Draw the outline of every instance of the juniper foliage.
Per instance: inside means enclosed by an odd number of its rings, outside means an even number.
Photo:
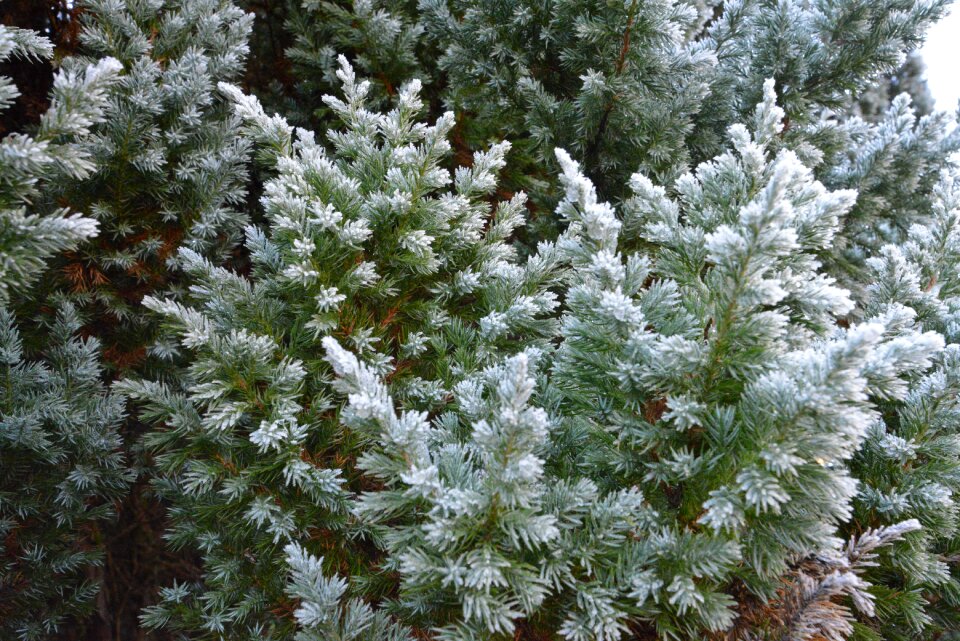
[[[53,637],[71,618],[89,612],[99,588],[89,570],[102,562],[103,551],[96,538],[97,525],[113,517],[113,501],[123,495],[132,479],[125,462],[118,429],[125,413],[123,397],[108,391],[101,380],[98,342],[77,337],[81,322],[72,306],[64,305],[46,334],[47,346],[41,359],[26,358],[13,314],[0,308],[0,377],[4,391],[0,407],[0,594],[0,634],[5,638],[39,641]]]
[[[54,81],[49,109],[45,111],[35,136],[15,132],[5,136],[0,144],[0,278],[0,302],[7,303],[12,292],[23,292],[36,280],[49,258],[98,234],[98,226],[95,220],[64,208],[35,209],[35,201],[42,196],[44,188],[57,181],[83,179],[97,168],[83,142],[93,127],[105,119],[110,87],[115,83],[120,66],[115,59],[105,58],[87,67],[58,73]],[[53,49],[50,41],[31,31],[0,25],[0,63],[14,57],[28,62],[52,57]],[[7,109],[20,94],[9,77],[0,77],[0,109]]]
[[[942,173],[955,171],[957,164],[953,154],[960,149],[960,133],[953,126],[954,118],[943,111],[919,117],[906,93],[895,98],[877,122],[869,123],[858,117],[850,117],[842,126],[843,150],[828,160],[824,181],[834,187],[855,188],[858,192],[857,202],[844,220],[844,230],[832,250],[832,268],[849,288],[862,295],[861,288],[871,283],[874,277],[866,262],[888,244],[901,244],[907,240],[908,232],[914,225],[930,223],[937,205],[937,189]]]
[[[4,140],[3,220],[47,245],[0,244],[12,285],[2,294],[41,317],[66,298],[91,313],[87,331],[105,339],[108,377],[96,365],[97,340],[75,338],[80,316],[67,304],[52,329],[46,354],[24,357],[12,312],[3,312],[7,379],[0,522],[5,536],[0,612],[39,613],[14,620],[13,633],[38,639],[81,611],[95,590],[81,578],[98,559],[90,535],[128,482],[116,434],[125,394],[155,467],[144,468],[170,516],[166,544],[201,561],[191,580],[163,585],[141,620],[153,633],[200,639],[459,641],[511,639],[624,640],[947,639],[960,628],[960,486],[960,174],[956,114],[931,111],[921,93],[884,98],[883,89],[948,5],[946,0],[503,2],[453,0],[245,3],[261,16],[285,17],[291,45],[281,59],[263,59],[240,89],[252,19],[229,0],[86,0],[82,36],[86,56],[64,60],[49,114],[31,138],[15,133]],[[0,34],[0,55],[50,55],[44,42],[6,26]],[[48,241],[36,229],[67,221],[76,232]],[[55,269],[27,291],[49,259]],[[112,392],[99,381],[126,373]],[[92,218],[68,218],[64,204]],[[26,478],[34,492],[11,493]],[[864,107],[873,94],[885,107]]]
[[[327,123],[333,114],[323,101],[323,95],[336,93],[339,83],[337,76],[339,55],[346,55],[351,63],[371,84],[370,100],[377,106],[384,106],[408,80],[416,79],[429,86],[432,72],[420,62],[425,44],[422,27],[416,19],[417,11],[414,3],[395,0],[363,0],[348,3],[322,0],[289,0],[285,27],[294,41],[285,53],[296,81],[295,97],[286,118],[297,124]],[[300,113],[300,107],[307,107],[307,113]]]
[[[102,228],[97,242],[60,256],[55,268],[64,275],[53,284],[73,292],[73,300],[94,321],[89,329],[102,338],[110,366],[121,372],[144,367],[148,355],[161,362],[174,356],[168,345],[156,344],[156,326],[141,312],[140,300],[152,292],[181,290],[175,258],[178,247],[188,247],[220,263],[231,257],[247,218],[243,208],[249,144],[239,134],[239,124],[215,90],[217,82],[235,79],[243,70],[252,18],[227,0],[155,0],[147,1],[85,0],[79,37],[83,55],[65,62],[75,66],[89,59],[116,58],[123,66],[123,76],[110,93],[105,121],[98,126],[86,148],[98,170],[85,180],[66,181],[54,195],[88,211]]]
[[[30,336],[43,344],[41,355],[27,354],[14,309],[32,298],[32,287],[53,256],[98,234],[97,221],[63,207],[50,206],[45,194],[53,182],[85,179],[97,168],[85,146],[93,127],[104,120],[111,88],[116,84],[120,63],[109,57],[87,66],[57,72],[48,104],[33,135],[13,132],[0,141],[0,363],[3,397],[0,403],[0,636],[33,641],[52,637],[69,621],[88,612],[98,589],[91,570],[101,562],[103,550],[96,540],[96,526],[112,516],[112,501],[124,494],[130,481],[117,428],[125,413],[122,398],[107,391],[101,381],[97,341],[77,337],[80,323],[73,307],[63,304],[49,328],[30,323]],[[0,25],[0,62],[16,56],[28,64],[53,56],[52,43],[31,31]],[[20,95],[8,77],[0,77],[0,108],[8,108]]]
[[[171,466],[163,483],[182,518],[175,540],[207,550],[208,581],[191,609],[186,588],[171,592],[147,620],[257,636],[284,629],[265,615],[268,603],[283,603],[282,565],[294,558],[294,585],[320,562],[309,553],[312,527],[339,534],[323,558],[351,580],[330,579],[309,596],[331,612],[324,625],[375,616],[357,597],[380,598],[394,621],[375,619],[383,634],[403,635],[403,622],[447,640],[514,636],[522,628],[572,639],[617,639],[643,620],[663,637],[688,638],[724,631],[753,615],[730,588],[739,584],[755,603],[774,602],[792,576],[813,582],[805,558],[839,558],[838,528],[851,519],[858,487],[848,465],[879,415],[873,400],[904,401],[909,379],[928,370],[945,344],[939,332],[924,329],[907,307],[878,312],[844,329],[836,324],[855,304],[820,264],[857,195],[825,188],[793,152],[774,144],[785,124],[770,80],[748,127],[730,127],[730,150],[676,180],[677,201],[638,172],[620,219],[565,152],[557,152],[566,196],[557,211],[568,227],[556,245],[544,244],[523,268],[499,261],[475,273],[507,274],[524,287],[551,285],[565,291],[559,347],[536,339],[551,327],[536,318],[554,311],[555,294],[540,289],[541,304],[485,294],[482,279],[470,291],[474,306],[408,305],[415,315],[388,301],[455,301],[451,287],[475,270],[432,250],[462,244],[465,228],[436,226],[438,210],[447,222],[463,219],[403,196],[438,189],[450,179],[436,168],[444,121],[432,128],[414,126],[415,85],[402,92],[398,108],[380,117],[362,107],[367,90],[342,62],[345,99],[327,99],[349,127],[327,135],[337,154],[330,160],[309,135],[263,113],[256,101],[225,85],[276,172],[262,199],[274,236],[250,229],[247,237],[256,265],[252,284],[191,255],[200,309],[152,299],[150,306],[174,320],[185,346],[197,353],[187,397],[141,382],[126,388],[177,429],[159,432],[153,440]],[[850,629],[851,613],[833,599],[852,593],[871,617],[860,573],[848,573],[847,583],[798,596],[818,604],[802,624],[822,635]],[[457,173],[455,201],[468,208],[470,189],[492,190],[490,170],[502,164],[502,150]],[[353,541],[369,540],[384,552],[375,569],[359,559]],[[531,362],[552,362],[538,393]],[[523,352],[496,339],[526,334]],[[334,374],[312,355],[321,340]],[[320,615],[296,617],[315,634]],[[249,592],[248,572],[265,577]],[[361,256],[348,249],[375,240]],[[503,308],[480,316],[483,302]],[[408,238],[431,239],[411,249]],[[494,225],[495,246],[507,249]],[[336,391],[349,399],[339,412]],[[554,412],[530,404],[536,396]]]
[[[866,442],[854,460],[854,469],[862,484],[854,512],[857,522],[884,525],[903,518],[917,519],[924,527],[882,558],[879,567],[871,573],[882,578],[882,588],[877,591],[878,612],[882,625],[874,634],[903,640],[957,629],[960,598],[960,575],[955,562],[958,543],[957,481],[953,465],[958,453],[960,355],[958,351],[960,296],[960,184],[955,171],[944,173],[933,192],[928,224],[913,224],[903,245],[884,245],[868,262],[873,274],[867,306],[868,313],[904,317],[915,316],[918,322],[941,333],[949,343],[931,370],[915,380],[900,403],[884,403],[882,418],[871,425]]]
[[[935,101],[925,78],[927,66],[918,52],[914,51],[906,57],[905,62],[895,72],[888,74],[861,96],[858,97],[855,109],[866,119],[873,120],[880,116],[886,110],[893,99],[904,93],[908,94],[918,114],[922,116],[935,112]]]
[[[831,141],[831,126],[824,127],[823,117],[837,111],[841,115],[850,98],[866,91],[885,74],[894,72],[904,62],[905,54],[918,46],[927,27],[942,16],[950,0],[855,0],[843,2],[820,0],[808,3],[759,0],[738,0],[724,3],[721,14],[710,25],[704,38],[695,45],[712,51],[718,60],[707,97],[695,123],[690,145],[706,157],[715,154],[728,126],[748,113],[759,100],[762,83],[772,77],[781,89],[781,101],[789,126],[784,137],[792,139],[799,148],[803,141],[811,142],[825,152]]]
[[[450,113],[429,127],[417,121],[419,83],[401,88],[397,107],[383,114],[366,110],[367,82],[359,82],[345,59],[340,62],[344,98],[327,98],[327,104],[342,117],[343,127],[326,133],[334,151],[327,154],[308,131],[292,129],[281,117],[267,117],[256,100],[222,84],[273,171],[261,201],[270,228],[248,227],[246,244],[253,262],[252,281],[214,265],[186,248],[180,258],[193,277],[193,306],[151,297],[146,304],[169,319],[192,356],[183,393],[151,382],[129,382],[124,389],[147,404],[147,416],[168,425],[149,437],[162,474],[156,488],[173,502],[171,543],[198,547],[205,556],[205,587],[190,597],[187,587],[166,593],[164,602],[148,612],[145,620],[152,626],[169,625],[252,638],[289,633],[289,624],[270,613],[284,598],[287,544],[305,542],[325,531],[336,537],[325,559],[361,575],[366,564],[351,541],[358,529],[349,517],[350,498],[363,481],[352,463],[364,438],[338,427],[329,369],[318,353],[321,337],[332,333],[347,341],[380,375],[398,366],[395,380],[407,402],[425,408],[443,407],[447,393],[445,382],[458,371],[474,369],[491,358],[485,353],[512,347],[511,332],[550,335],[554,322],[540,319],[556,307],[556,298],[545,287],[550,283],[549,252],[538,260],[518,265],[514,249],[504,242],[521,220],[521,194],[493,209],[486,201],[508,146],[502,143],[474,156],[472,166],[450,173],[439,165],[451,149],[445,138],[454,122]]]

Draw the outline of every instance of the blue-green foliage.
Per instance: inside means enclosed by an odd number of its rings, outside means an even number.
[[[504,641],[511,639],[715,641],[946,639],[960,627],[960,204],[957,117],[939,111],[918,117],[905,95],[868,114],[858,97],[898,68],[947,0],[746,0],[288,1],[259,15],[286,15],[287,59],[254,61],[299,75],[296,86],[252,87],[286,114],[272,114],[239,86],[252,19],[230,0],[87,0],[81,38],[87,57],[65,61],[47,114],[33,138],[14,133],[3,140],[0,257],[11,309],[47,311],[46,291],[64,287],[94,315],[89,329],[109,341],[107,357],[129,375],[111,393],[102,382],[95,340],[77,338],[78,315],[66,304],[52,326],[31,328],[30,342],[48,340],[42,355],[24,357],[13,311],[0,311],[0,359],[7,391],[0,406],[0,597],[2,633],[42,639],[91,601],[98,529],[128,481],[116,428],[124,417],[121,392],[148,433],[136,445],[152,455],[151,486],[168,511],[167,544],[199,559],[195,580],[162,586],[141,621],[156,633],[211,640]],[[0,56],[50,56],[50,46],[24,31],[2,28]],[[0,80],[0,106],[17,97],[9,81]],[[56,277],[30,285],[53,256]]]
[[[42,274],[46,260],[65,249],[70,249],[98,232],[97,221],[64,208],[34,211],[34,202],[56,182],[83,179],[97,168],[84,144],[91,132],[91,128],[105,119],[110,86],[115,83],[120,66],[114,58],[104,58],[95,64],[58,73],[54,80],[49,109],[43,115],[35,136],[12,132],[0,141],[0,303],[7,303],[12,289],[20,294]],[[29,63],[52,55],[52,45],[48,40],[30,31],[0,25],[0,63],[14,58]],[[10,78],[0,75],[0,110],[5,110],[19,97],[19,91]]]
[[[48,345],[39,359],[26,358],[12,313],[0,309],[0,443],[0,590],[5,595],[0,604],[0,633],[2,637],[38,641],[51,638],[71,617],[89,610],[99,587],[90,571],[103,560],[98,541],[98,527],[109,526],[114,500],[123,495],[132,479],[124,460],[118,428],[124,417],[123,397],[107,391],[101,379],[97,341],[76,336],[81,324],[72,307],[64,305],[45,337]]]

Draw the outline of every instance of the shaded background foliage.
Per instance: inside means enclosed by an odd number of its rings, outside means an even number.
[[[50,2],[25,0],[12,0],[0,4],[0,20],[3,24],[15,26],[40,32],[50,38],[64,55],[72,53],[76,47],[77,11],[68,0],[54,0]],[[12,60],[0,64],[0,72],[13,78],[22,93],[21,98],[8,110],[4,113],[0,122],[0,133],[4,134],[12,132],[22,131],[38,122],[41,114],[46,110],[49,92],[52,84],[53,68],[51,63],[38,61],[27,63],[21,60]]]

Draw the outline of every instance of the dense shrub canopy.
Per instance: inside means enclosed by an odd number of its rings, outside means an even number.
[[[0,62],[21,68],[51,58],[57,71],[41,117],[0,144],[0,639],[123,638],[308,641],[654,640],[947,640],[960,634],[960,186],[956,114],[933,110],[914,51],[948,0],[688,0],[400,1],[80,0],[55,12],[61,43],[13,24],[0,27]],[[175,567],[134,586],[113,585],[132,552],[108,535],[119,512],[150,560],[177,559]],[[110,619],[125,588],[141,593],[138,621]],[[12,77],[2,76],[0,110],[21,97]]]

